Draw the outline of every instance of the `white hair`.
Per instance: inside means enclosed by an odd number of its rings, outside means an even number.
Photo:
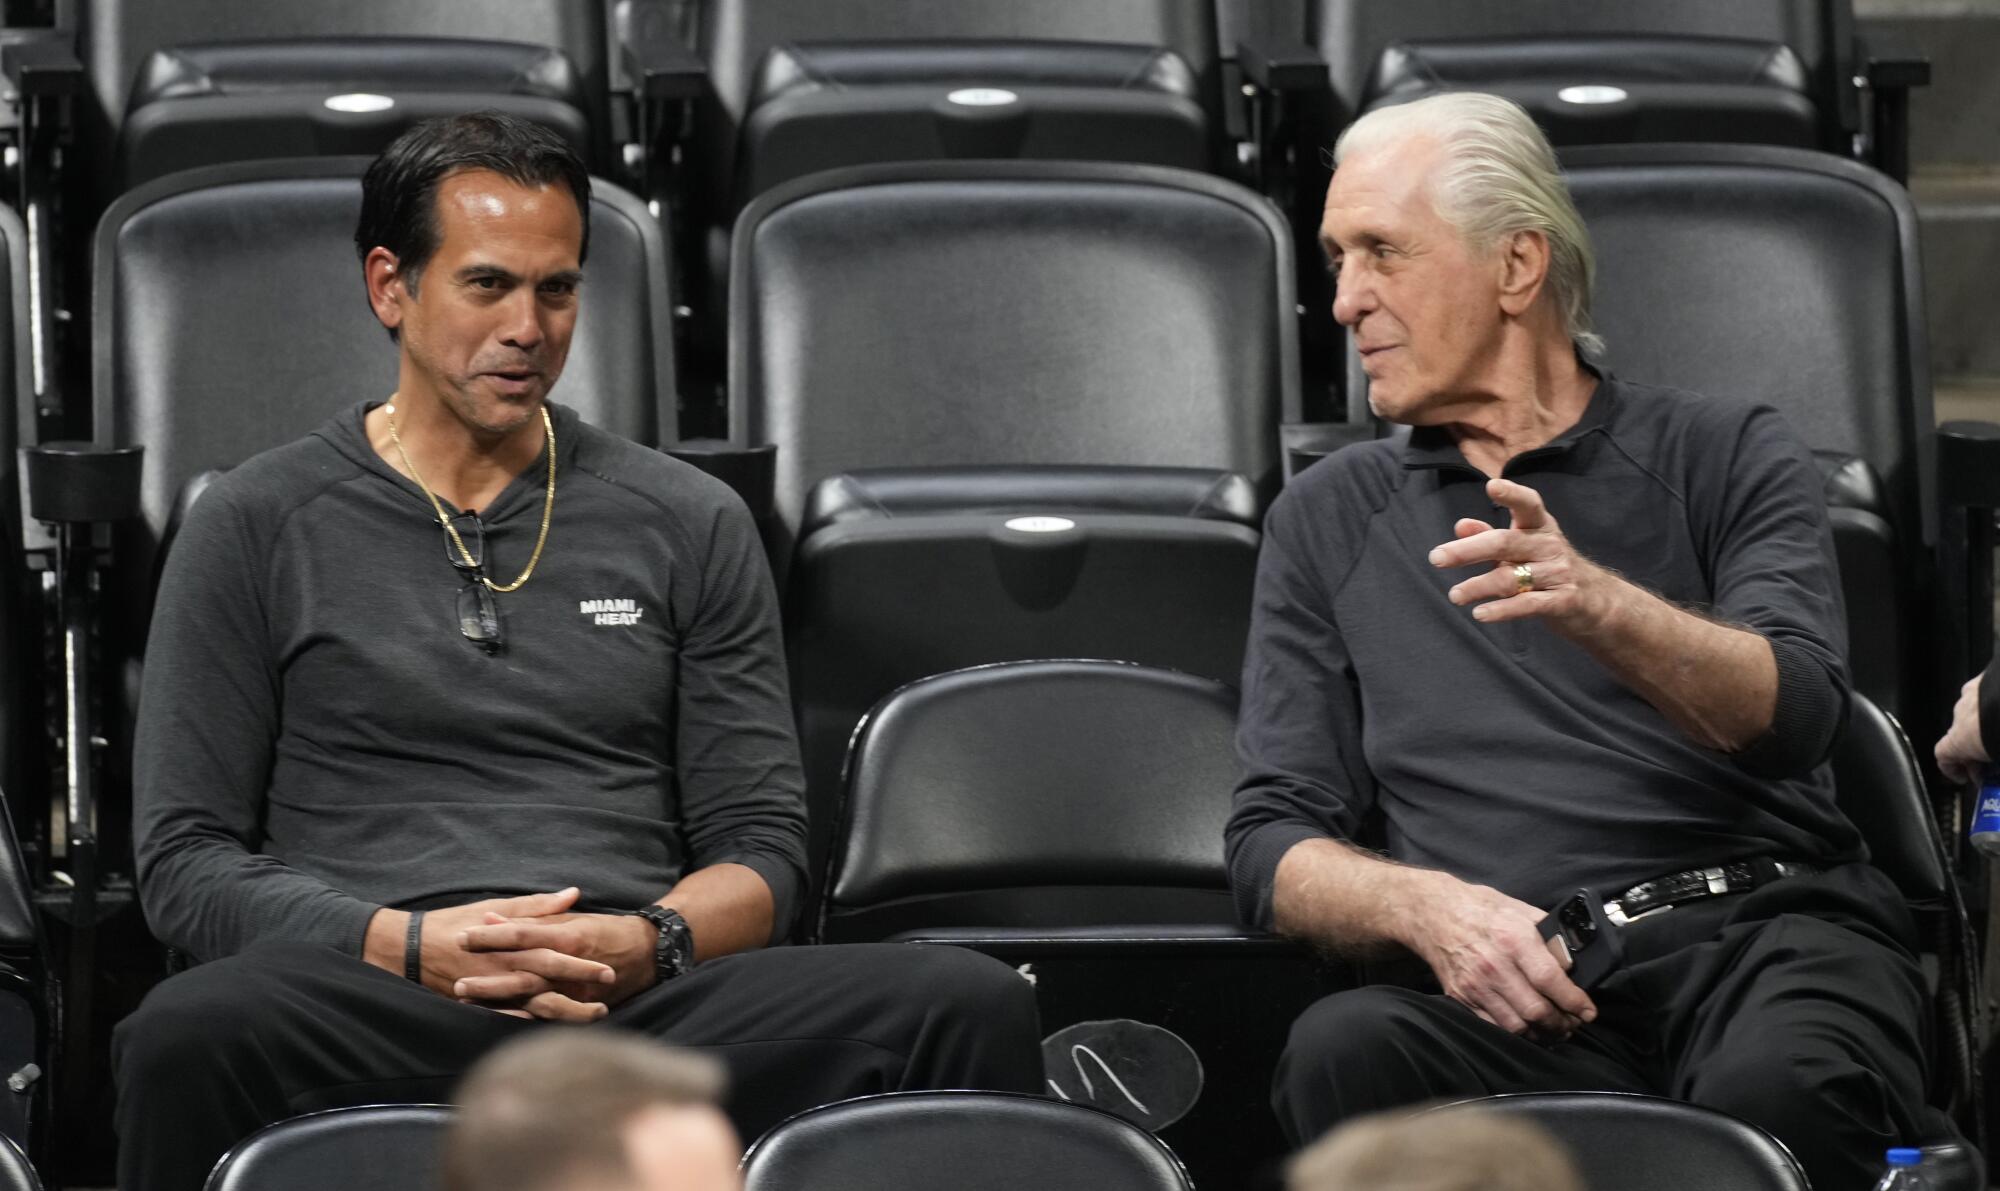
[[[1596,262],[1585,225],[1572,200],[1551,145],[1523,108],[1507,99],[1482,93],[1452,92],[1378,109],[1363,115],[1340,136],[1333,153],[1336,167],[1350,153],[1367,152],[1415,137],[1430,137],[1442,146],[1444,161],[1432,179],[1432,196],[1439,214],[1478,252],[1488,252],[1506,238],[1521,231],[1539,231],[1548,241],[1550,260],[1546,284],[1571,340],[1585,357],[1601,356],[1605,343],[1591,327],[1590,300]]]

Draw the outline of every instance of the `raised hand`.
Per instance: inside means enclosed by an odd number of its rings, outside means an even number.
[[[1486,484],[1489,497],[1509,510],[1512,524],[1503,530],[1476,519],[1462,519],[1454,525],[1455,540],[1438,546],[1428,556],[1432,565],[1445,569],[1491,562],[1491,571],[1455,585],[1447,595],[1456,606],[1474,605],[1473,615],[1482,622],[1497,623],[1534,617],[1548,618],[1567,628],[1584,628],[1598,612],[1598,591],[1606,574],[1573,548],[1535,490],[1510,480],[1494,479]]]

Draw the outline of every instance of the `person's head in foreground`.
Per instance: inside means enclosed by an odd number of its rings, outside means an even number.
[[[737,1168],[742,1148],[730,1123],[715,1105],[725,1082],[720,1066],[705,1056],[675,1050],[635,1034],[597,1027],[542,1029],[499,1048],[475,1066],[458,1089],[459,1110],[445,1142],[444,1191],[729,1191],[740,1186]]]
[[[1448,1114],[1388,1113],[1359,1117],[1335,1129],[1293,1158],[1287,1170],[1286,1191],[1585,1191],[1583,1183],[1570,1157],[1550,1134],[1527,1120],[1488,1111],[1462,1110]]]
[[[1594,262],[1589,239],[1547,139],[1519,105],[1491,95],[1453,92],[1370,112],[1345,131],[1334,149],[1335,173],[1326,200],[1320,238],[1338,285],[1333,314],[1351,333],[1370,381],[1369,400],[1378,416],[1424,426],[1461,420],[1467,410],[1536,376],[1560,380],[1603,346],[1591,329],[1589,308]]]

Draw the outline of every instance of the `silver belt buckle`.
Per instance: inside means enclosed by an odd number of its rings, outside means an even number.
[[[1621,900],[1612,900],[1603,904],[1607,920],[1618,926],[1623,927],[1642,919],[1674,908],[1672,904],[1661,905],[1635,915],[1627,916],[1623,909]]]
[[[1727,877],[1723,868],[1719,867],[1712,867],[1701,870],[1701,875],[1706,879],[1709,893],[1714,896],[1730,893]]]

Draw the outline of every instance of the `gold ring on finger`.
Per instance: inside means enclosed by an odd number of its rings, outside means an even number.
[[[1531,566],[1525,563],[1514,564],[1512,568],[1516,586],[1516,594],[1525,594],[1535,589],[1534,576]]]

